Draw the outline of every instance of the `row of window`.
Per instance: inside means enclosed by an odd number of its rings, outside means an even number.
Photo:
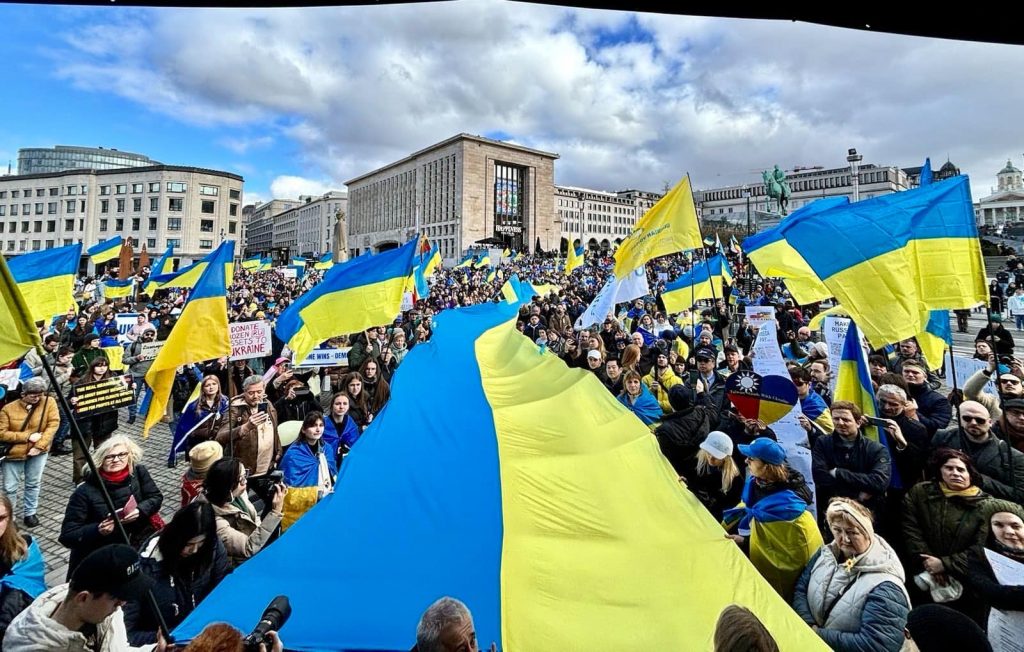
[[[130,186],[132,194],[141,194],[147,186],[149,193],[159,193],[162,186],[160,182],[139,183],[139,182],[129,184],[99,185],[99,194],[103,196],[110,195],[113,187],[113,194],[127,194]],[[28,198],[33,196],[33,189],[29,188],[22,190],[0,190],[0,200],[7,198],[9,192],[12,199],[24,197]],[[64,195],[88,195],[88,184],[81,185],[66,185]],[[34,189],[34,197],[55,196],[60,196],[60,187],[51,187],[47,189],[41,188]],[[167,192],[183,193],[187,191],[187,184],[183,182],[166,182],[166,188]],[[199,189],[199,195],[218,197],[220,187],[200,184]],[[236,189],[229,189],[229,197],[233,200],[240,200],[240,191]]]
[[[34,204],[20,204],[20,215],[26,215],[34,214],[39,215],[44,214],[44,203],[38,202]],[[76,213],[76,206],[80,208],[79,212],[86,213],[86,200],[78,200],[70,199],[65,201],[65,213],[70,214]],[[167,210],[173,212],[183,212],[184,204],[184,198],[169,197]],[[216,202],[211,200],[202,200],[200,210],[201,214],[216,214]],[[47,202],[45,206],[45,214],[58,214],[58,202]],[[132,212],[142,212],[143,198],[132,198]],[[150,197],[149,212],[155,212],[159,211],[159,197]],[[118,213],[126,212],[126,199],[117,199],[115,206]],[[100,213],[110,213],[110,200],[100,200]],[[19,204],[9,204],[9,216],[19,216]],[[238,204],[229,204],[229,216],[238,216]],[[8,215],[8,205],[0,205],[0,217]]]
[[[43,231],[43,220],[31,221],[22,221],[20,232],[25,233]],[[173,231],[181,231],[182,223],[181,218],[166,218],[166,230]],[[18,222],[0,222],[0,233],[17,233]],[[200,220],[200,232],[209,233],[214,233],[214,220]],[[121,232],[125,230],[126,219],[118,218],[113,222],[114,232]],[[98,228],[99,232],[106,232],[110,230],[110,220],[100,218]],[[63,231],[68,232],[75,231],[75,220],[65,218]],[[150,217],[147,222],[147,231],[158,231],[158,219]],[[58,220],[48,220],[45,227],[47,232],[56,232]],[[141,226],[141,218],[131,218],[131,231],[139,231]],[[237,222],[228,222],[228,233],[233,235],[237,233]],[[84,231],[85,225],[85,219],[78,219],[78,231]]]
[[[30,243],[26,238],[20,241],[10,240],[6,241],[6,251],[11,252],[40,251],[43,247],[44,240],[32,240]],[[181,238],[169,238],[165,240],[165,247],[173,247],[177,249],[181,248]],[[204,250],[209,250],[213,248],[213,240],[199,240],[199,249]],[[148,250],[157,250],[157,238],[148,238],[146,242]],[[51,249],[55,247],[56,240],[45,240],[45,249]],[[73,239],[63,239],[62,246],[69,246],[75,243]],[[77,242],[81,242],[80,238]]]
[[[633,215],[635,212],[635,208],[628,206],[610,206],[604,203],[594,203],[592,204],[587,204],[585,208],[591,210],[610,214]],[[560,207],[574,208],[579,209],[581,202],[573,200],[560,198],[558,201]]]

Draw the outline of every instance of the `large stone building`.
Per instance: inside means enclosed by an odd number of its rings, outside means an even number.
[[[1011,161],[1007,159],[1007,164],[997,175],[997,185],[988,196],[982,198],[974,205],[976,221],[979,227],[1002,227],[1006,226],[1017,227],[1024,225],[1024,183],[1022,183],[1022,172],[1014,166]],[[1015,227],[1014,232],[1020,232]]]
[[[557,185],[554,190],[554,204],[561,227],[560,252],[566,252],[570,240],[577,246],[584,242],[589,251],[610,250],[628,236],[638,220],[661,198],[660,194],[636,190],[611,192]]]
[[[271,201],[254,204],[245,226],[245,242],[244,257],[271,255],[274,250],[274,239],[275,217],[299,205],[300,201],[289,199],[272,199]],[[285,260],[287,253],[278,255],[279,262]]]
[[[538,243],[544,251],[559,247],[561,231],[554,208],[554,162],[559,155],[468,134],[458,135],[416,152],[405,158],[348,181],[348,243],[350,255],[356,255],[368,249],[379,251],[395,247],[409,240],[418,229],[438,246],[442,257],[452,259],[482,240],[520,251],[533,251]]]
[[[18,175],[60,172],[69,170],[86,169],[100,170],[133,167],[150,167],[162,164],[143,155],[106,148],[92,148],[72,146],[57,146],[53,148],[23,148],[18,150]]]
[[[348,194],[343,191],[331,191],[319,197],[300,196],[298,205],[273,216],[273,248],[284,256],[283,261],[293,257],[313,258],[332,250],[335,217],[339,212],[347,214]]]
[[[4,254],[8,256],[81,242],[84,249],[118,235],[132,239],[137,254],[143,245],[157,256],[171,245],[179,262],[188,263],[211,252],[224,239],[238,239],[240,235],[243,177],[232,173],[191,167],[158,165],[106,170],[83,169],[61,172],[0,177],[0,242]]]

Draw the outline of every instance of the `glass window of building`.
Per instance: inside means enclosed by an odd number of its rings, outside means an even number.
[[[232,221],[233,222],[229,222],[229,233],[232,234],[236,234],[237,227],[237,223]]]
[[[33,224],[33,231],[37,233],[42,232],[42,221],[35,221]]]
[[[171,247],[180,248],[181,244],[181,240],[176,238],[167,238],[166,241],[166,246]]]
[[[76,200],[66,200],[66,213],[75,213],[76,205]]]
[[[47,205],[47,214],[56,214],[58,211],[58,206],[57,202],[49,202]]]
[[[156,231],[158,227],[157,224],[157,218],[152,218],[148,218],[148,226],[147,230],[152,231]]]
[[[199,249],[212,249],[213,245],[213,240],[199,240]]]
[[[149,249],[153,249],[157,247],[156,241],[157,243],[156,238],[147,238],[146,242]]]
[[[12,190],[11,193],[11,198],[19,198],[20,196],[20,191],[18,190]]]
[[[108,185],[103,185],[99,186],[99,194],[102,196],[111,194],[110,193],[110,186]]]
[[[72,219],[67,219],[65,220],[64,229],[66,231],[73,231],[74,229],[74,220]]]
[[[232,216],[237,216],[238,210],[238,204],[230,204],[229,207],[229,215]]]
[[[213,220],[209,220],[203,219],[201,222],[201,232],[213,232],[214,226]]]
[[[181,193],[186,192],[187,184],[183,182],[167,182],[167,192],[176,192]]]
[[[168,211],[179,212],[183,211],[183,198],[169,198]]]
[[[127,184],[117,184],[115,188],[115,193],[118,194],[126,194],[127,192]]]
[[[108,220],[106,219],[101,219],[99,225],[99,231],[104,232],[108,231]]]
[[[51,220],[47,221],[47,232],[56,232],[56,221],[54,220]]]
[[[76,195],[77,193],[78,187],[75,185],[70,185],[66,187],[66,191],[65,194],[68,195]]]
[[[100,205],[101,213],[109,213],[109,200],[101,200]]]
[[[200,185],[200,195],[211,196],[219,196],[219,187],[215,186],[204,185]]]
[[[86,211],[86,200],[80,200],[79,205],[80,203],[80,212],[85,213]]]
[[[7,191],[0,191],[0,199],[6,199],[7,195]]]
[[[115,220],[115,230],[121,233],[124,229],[124,220],[123,218],[119,218]]]
[[[5,216],[6,214],[6,206],[4,205],[0,205],[0,216]]]
[[[126,200],[122,198],[116,199],[117,205],[116,209],[119,214],[125,212]]]
[[[138,231],[140,228],[140,218],[132,218],[132,222],[131,222],[133,231]]]
[[[49,188],[49,196],[59,196],[59,188],[57,187],[53,187]]]
[[[167,223],[167,230],[172,231],[181,231],[181,218],[168,218]]]
[[[159,210],[159,197],[151,197],[150,199],[149,212],[155,212]]]
[[[236,189],[230,189],[229,192],[229,198],[233,200],[237,200],[240,199],[240,191]]]
[[[142,198],[133,198],[133,212],[142,212]]]
[[[35,190],[35,196],[37,197],[41,197],[45,196],[45,189],[39,188]]]
[[[80,194],[85,195],[89,194],[88,193],[88,186],[87,184],[83,184],[80,188]]]
[[[149,192],[154,193],[160,193],[160,182],[151,182],[148,184]]]
[[[44,204],[42,203],[36,203],[34,206],[34,211],[36,215],[42,215],[44,210]]]
[[[215,202],[208,200],[203,200],[201,203],[201,212],[205,214],[215,214]]]
[[[33,240],[32,243],[32,251],[40,251],[41,247],[41,241],[39,240]]]
[[[132,186],[132,193],[141,193],[143,192],[144,184],[142,183],[133,183]]]

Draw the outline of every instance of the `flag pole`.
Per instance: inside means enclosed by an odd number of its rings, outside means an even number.
[[[90,448],[85,440],[73,411],[67,399],[60,390],[60,386],[40,344],[36,344],[35,349],[42,361],[44,369],[59,403],[70,422],[71,431],[85,454],[85,458],[91,474],[99,479],[99,471],[90,453]],[[95,483],[99,488],[106,507],[110,512],[110,517],[113,518],[116,531],[128,546],[132,546],[129,537],[117,512],[118,508],[114,504],[111,496],[102,480]],[[147,595],[149,606],[168,643],[174,642],[169,629],[156,600],[151,590],[147,590]]]
[[[705,265],[709,279],[709,285],[711,289],[713,310],[718,301],[715,293],[714,282],[711,272],[708,256],[705,253],[704,258]],[[703,249],[704,244],[700,218],[698,217],[697,221],[698,235]],[[694,203],[694,213],[697,213],[696,205]],[[691,294],[693,297],[693,286],[691,283]],[[716,241],[720,242],[717,235],[716,232]],[[712,337],[714,334],[714,326],[712,329]],[[693,201],[693,196],[691,191],[691,201]],[[687,178],[689,178],[689,171],[687,174]],[[696,333],[694,333],[694,337],[696,338]],[[723,340],[724,338],[724,331],[723,333]]]

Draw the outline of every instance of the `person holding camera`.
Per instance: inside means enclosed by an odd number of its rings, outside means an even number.
[[[234,569],[259,552],[272,538],[283,518],[283,506],[287,489],[283,483],[274,483],[271,493],[270,509],[262,518],[248,497],[247,473],[241,462],[234,458],[222,458],[213,464],[206,475],[205,494],[197,500],[205,500],[211,504],[216,518],[216,532],[227,553],[229,565]]]
[[[222,421],[216,439],[224,448],[226,455],[240,459],[250,476],[263,475],[275,467],[282,455],[282,447],[277,428],[278,418],[276,410],[266,399],[264,382],[261,376],[253,375],[243,380],[243,394],[232,398],[229,408],[227,419]]]
[[[684,382],[678,377],[669,365],[668,346],[664,340],[658,340],[657,354],[655,358],[655,364],[650,373],[644,376],[643,380],[659,404],[664,414],[670,414],[674,411],[669,396],[672,388]]]
[[[273,404],[280,423],[291,421],[301,421],[308,414],[321,411],[321,407],[313,397],[309,387],[300,380],[293,378],[285,385],[282,397]]]
[[[1010,356],[997,356],[991,353],[987,342],[980,341],[975,344],[979,349],[989,351],[983,358],[977,353],[974,358],[985,359],[988,363],[987,368],[978,370],[964,382],[963,391],[965,398],[979,402],[987,408],[993,421],[999,421],[1002,416],[1001,403],[1014,398],[1024,398],[1024,385],[1021,380],[1024,376],[1024,366],[1017,358]],[[984,391],[986,384],[998,378],[996,385],[998,397]]]

